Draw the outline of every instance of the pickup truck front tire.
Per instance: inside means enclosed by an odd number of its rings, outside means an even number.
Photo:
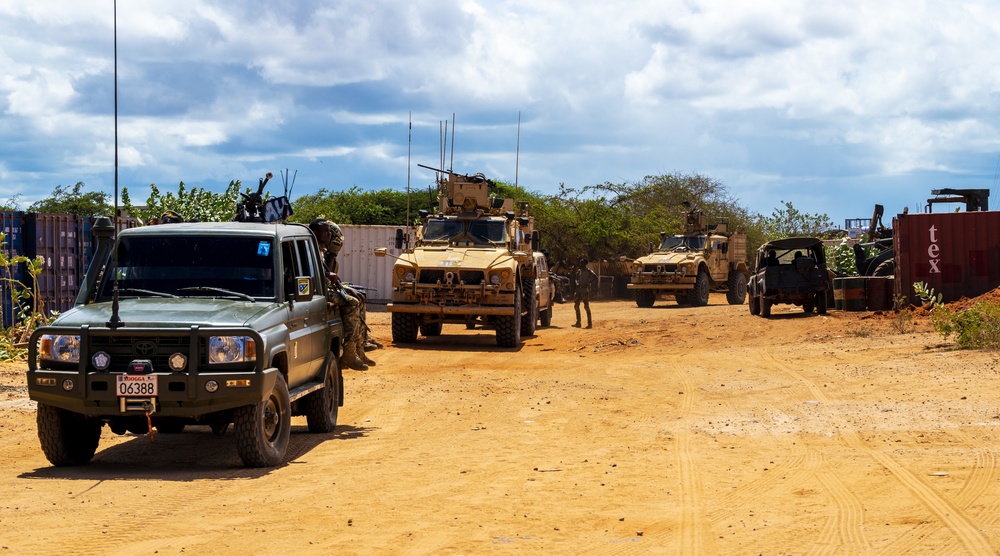
[[[265,400],[259,403],[237,408],[234,415],[234,427],[237,438],[237,452],[246,467],[274,467],[283,462],[289,444],[291,411],[288,388],[283,374],[278,373],[273,390]]]
[[[79,466],[87,463],[93,458],[98,446],[103,422],[96,420],[88,419],[79,414],[38,402],[36,419],[38,434],[42,450],[49,462],[56,466]]]

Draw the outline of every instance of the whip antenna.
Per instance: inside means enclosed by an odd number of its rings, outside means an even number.
[[[118,85],[117,62],[117,0],[114,1],[114,21],[113,25],[114,35],[114,137],[115,144],[114,163],[114,209],[112,218],[116,236],[119,227],[118,214],[119,163],[118,152]],[[116,329],[123,326],[119,313],[119,286],[117,265],[118,261],[118,249],[113,248],[113,266],[114,272],[113,281],[112,314],[105,326],[111,329]],[[111,245],[115,245],[114,239]]]

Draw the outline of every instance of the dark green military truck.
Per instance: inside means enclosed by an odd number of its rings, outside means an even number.
[[[343,382],[337,359],[341,351],[342,327],[339,312],[327,303],[320,251],[311,230],[299,224],[251,222],[170,223],[124,230],[116,236],[109,220],[100,218],[94,229],[98,242],[95,259],[83,283],[75,307],[34,332],[30,338],[27,380],[30,398],[38,403],[37,424],[42,450],[53,465],[83,465],[95,455],[104,424],[114,433],[180,433],[188,425],[206,425],[221,436],[232,424],[240,457],[247,467],[275,466],[283,462],[289,442],[290,416],[305,415],[311,432],[332,432],[343,400]]]

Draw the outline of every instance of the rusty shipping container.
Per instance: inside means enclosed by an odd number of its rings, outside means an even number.
[[[895,294],[907,297],[912,304],[919,305],[920,301],[913,289],[913,283],[923,282],[942,294],[944,303],[965,298],[973,298],[1000,286],[1000,211],[899,214],[893,220],[893,242],[895,250]]]
[[[78,239],[79,229],[79,217],[65,214],[57,215],[33,213],[25,213],[25,254],[32,258],[40,255],[43,259],[43,269],[38,278],[40,293],[45,305],[42,309],[47,314],[56,311],[63,312],[73,307],[78,290],[80,268],[79,263],[80,244]]]

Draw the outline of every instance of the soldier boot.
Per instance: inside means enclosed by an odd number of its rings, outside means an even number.
[[[359,338],[356,344],[356,350],[358,358],[367,366],[375,366],[376,362],[368,357],[365,352],[365,342],[363,338]]]
[[[357,345],[355,341],[351,340],[344,344],[344,347],[342,357],[342,363],[351,369],[362,371],[368,370],[368,366],[364,361],[359,358],[357,350]]]

